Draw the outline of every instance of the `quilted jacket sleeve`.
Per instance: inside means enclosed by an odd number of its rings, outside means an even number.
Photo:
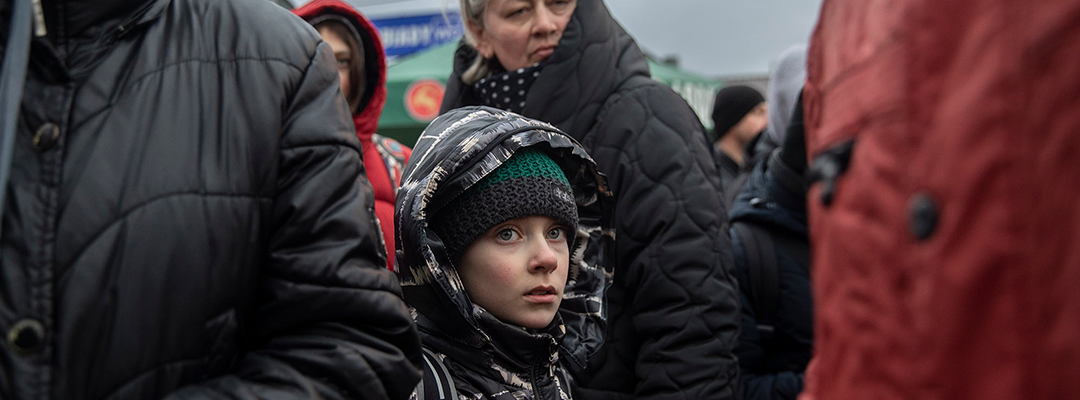
[[[733,399],[738,381],[737,362],[732,352],[737,337],[739,312],[736,283],[732,273],[730,244],[726,233],[726,214],[718,194],[718,178],[701,125],[691,110],[677,94],[650,81],[609,101],[597,127],[594,148],[596,155],[601,171],[609,173],[617,201],[616,222],[617,263],[615,277],[628,294],[620,318],[630,318],[630,327],[640,346],[634,371],[637,383],[634,393],[636,399]]]
[[[244,323],[246,351],[239,356],[231,373],[172,393],[170,399],[405,399],[420,379],[420,344],[418,334],[401,296],[398,280],[386,267],[374,218],[372,189],[365,177],[357,143],[343,98],[339,95],[335,69],[328,45],[322,44],[301,79],[284,116],[272,219],[268,222],[267,254],[254,304]]]

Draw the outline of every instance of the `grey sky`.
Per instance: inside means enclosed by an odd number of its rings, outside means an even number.
[[[711,76],[758,75],[767,72],[771,61],[787,48],[795,44],[806,43],[813,28],[822,0],[606,0],[609,9],[643,49],[656,56],[678,56],[680,68]],[[346,0],[368,16],[375,18],[440,11],[444,0]],[[456,10],[458,1],[450,0],[447,7]],[[295,5],[307,0],[292,0]]]

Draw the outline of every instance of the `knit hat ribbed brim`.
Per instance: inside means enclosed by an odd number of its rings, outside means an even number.
[[[578,219],[577,208],[569,182],[562,170],[550,157],[537,150],[525,149],[516,153],[502,165],[490,173],[449,203],[432,218],[432,228],[442,240],[452,260],[458,260],[468,246],[479,236],[495,225],[513,219],[537,215],[550,217],[565,225],[571,236],[576,229]]]

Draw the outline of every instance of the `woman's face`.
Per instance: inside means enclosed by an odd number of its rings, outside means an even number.
[[[567,239],[567,228],[554,219],[544,216],[529,216],[503,222],[490,229],[471,243],[462,256],[457,269],[466,290],[473,302],[487,310],[502,321],[529,328],[539,329],[547,326],[553,319],[560,305],[567,278],[569,255]]]
[[[576,0],[490,0],[483,13],[481,26],[468,26],[477,42],[476,48],[484,58],[496,57],[506,70],[513,70],[530,66],[544,60],[552,54],[560,39],[576,6]]]
[[[339,75],[341,89],[346,99],[351,99],[351,79],[349,69],[353,57],[362,57],[362,55],[353,55],[345,39],[340,36],[335,32],[324,26],[317,29],[324,41],[330,45],[337,61],[337,68]]]

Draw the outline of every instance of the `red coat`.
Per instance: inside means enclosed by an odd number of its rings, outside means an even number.
[[[846,140],[855,139],[848,167],[837,181],[831,206],[820,201],[825,185],[815,183],[808,200],[814,257],[815,358],[808,373],[803,399],[1063,399],[1080,397],[1080,289],[1080,86],[1080,1],[826,0],[810,47],[805,98],[808,151],[812,160]]]
[[[353,118],[363,150],[363,159],[367,176],[373,187],[375,196],[375,212],[382,230],[387,252],[387,267],[393,271],[395,248],[394,223],[394,209],[395,199],[404,166],[411,154],[411,149],[392,139],[375,134],[387,97],[386,80],[386,65],[385,54],[378,31],[372,23],[349,5],[337,0],[315,0],[292,11],[306,20],[331,12],[347,18],[361,37],[357,39],[362,42],[367,54],[377,54],[377,69],[366,69],[367,80],[377,82],[372,95],[366,106]]]

